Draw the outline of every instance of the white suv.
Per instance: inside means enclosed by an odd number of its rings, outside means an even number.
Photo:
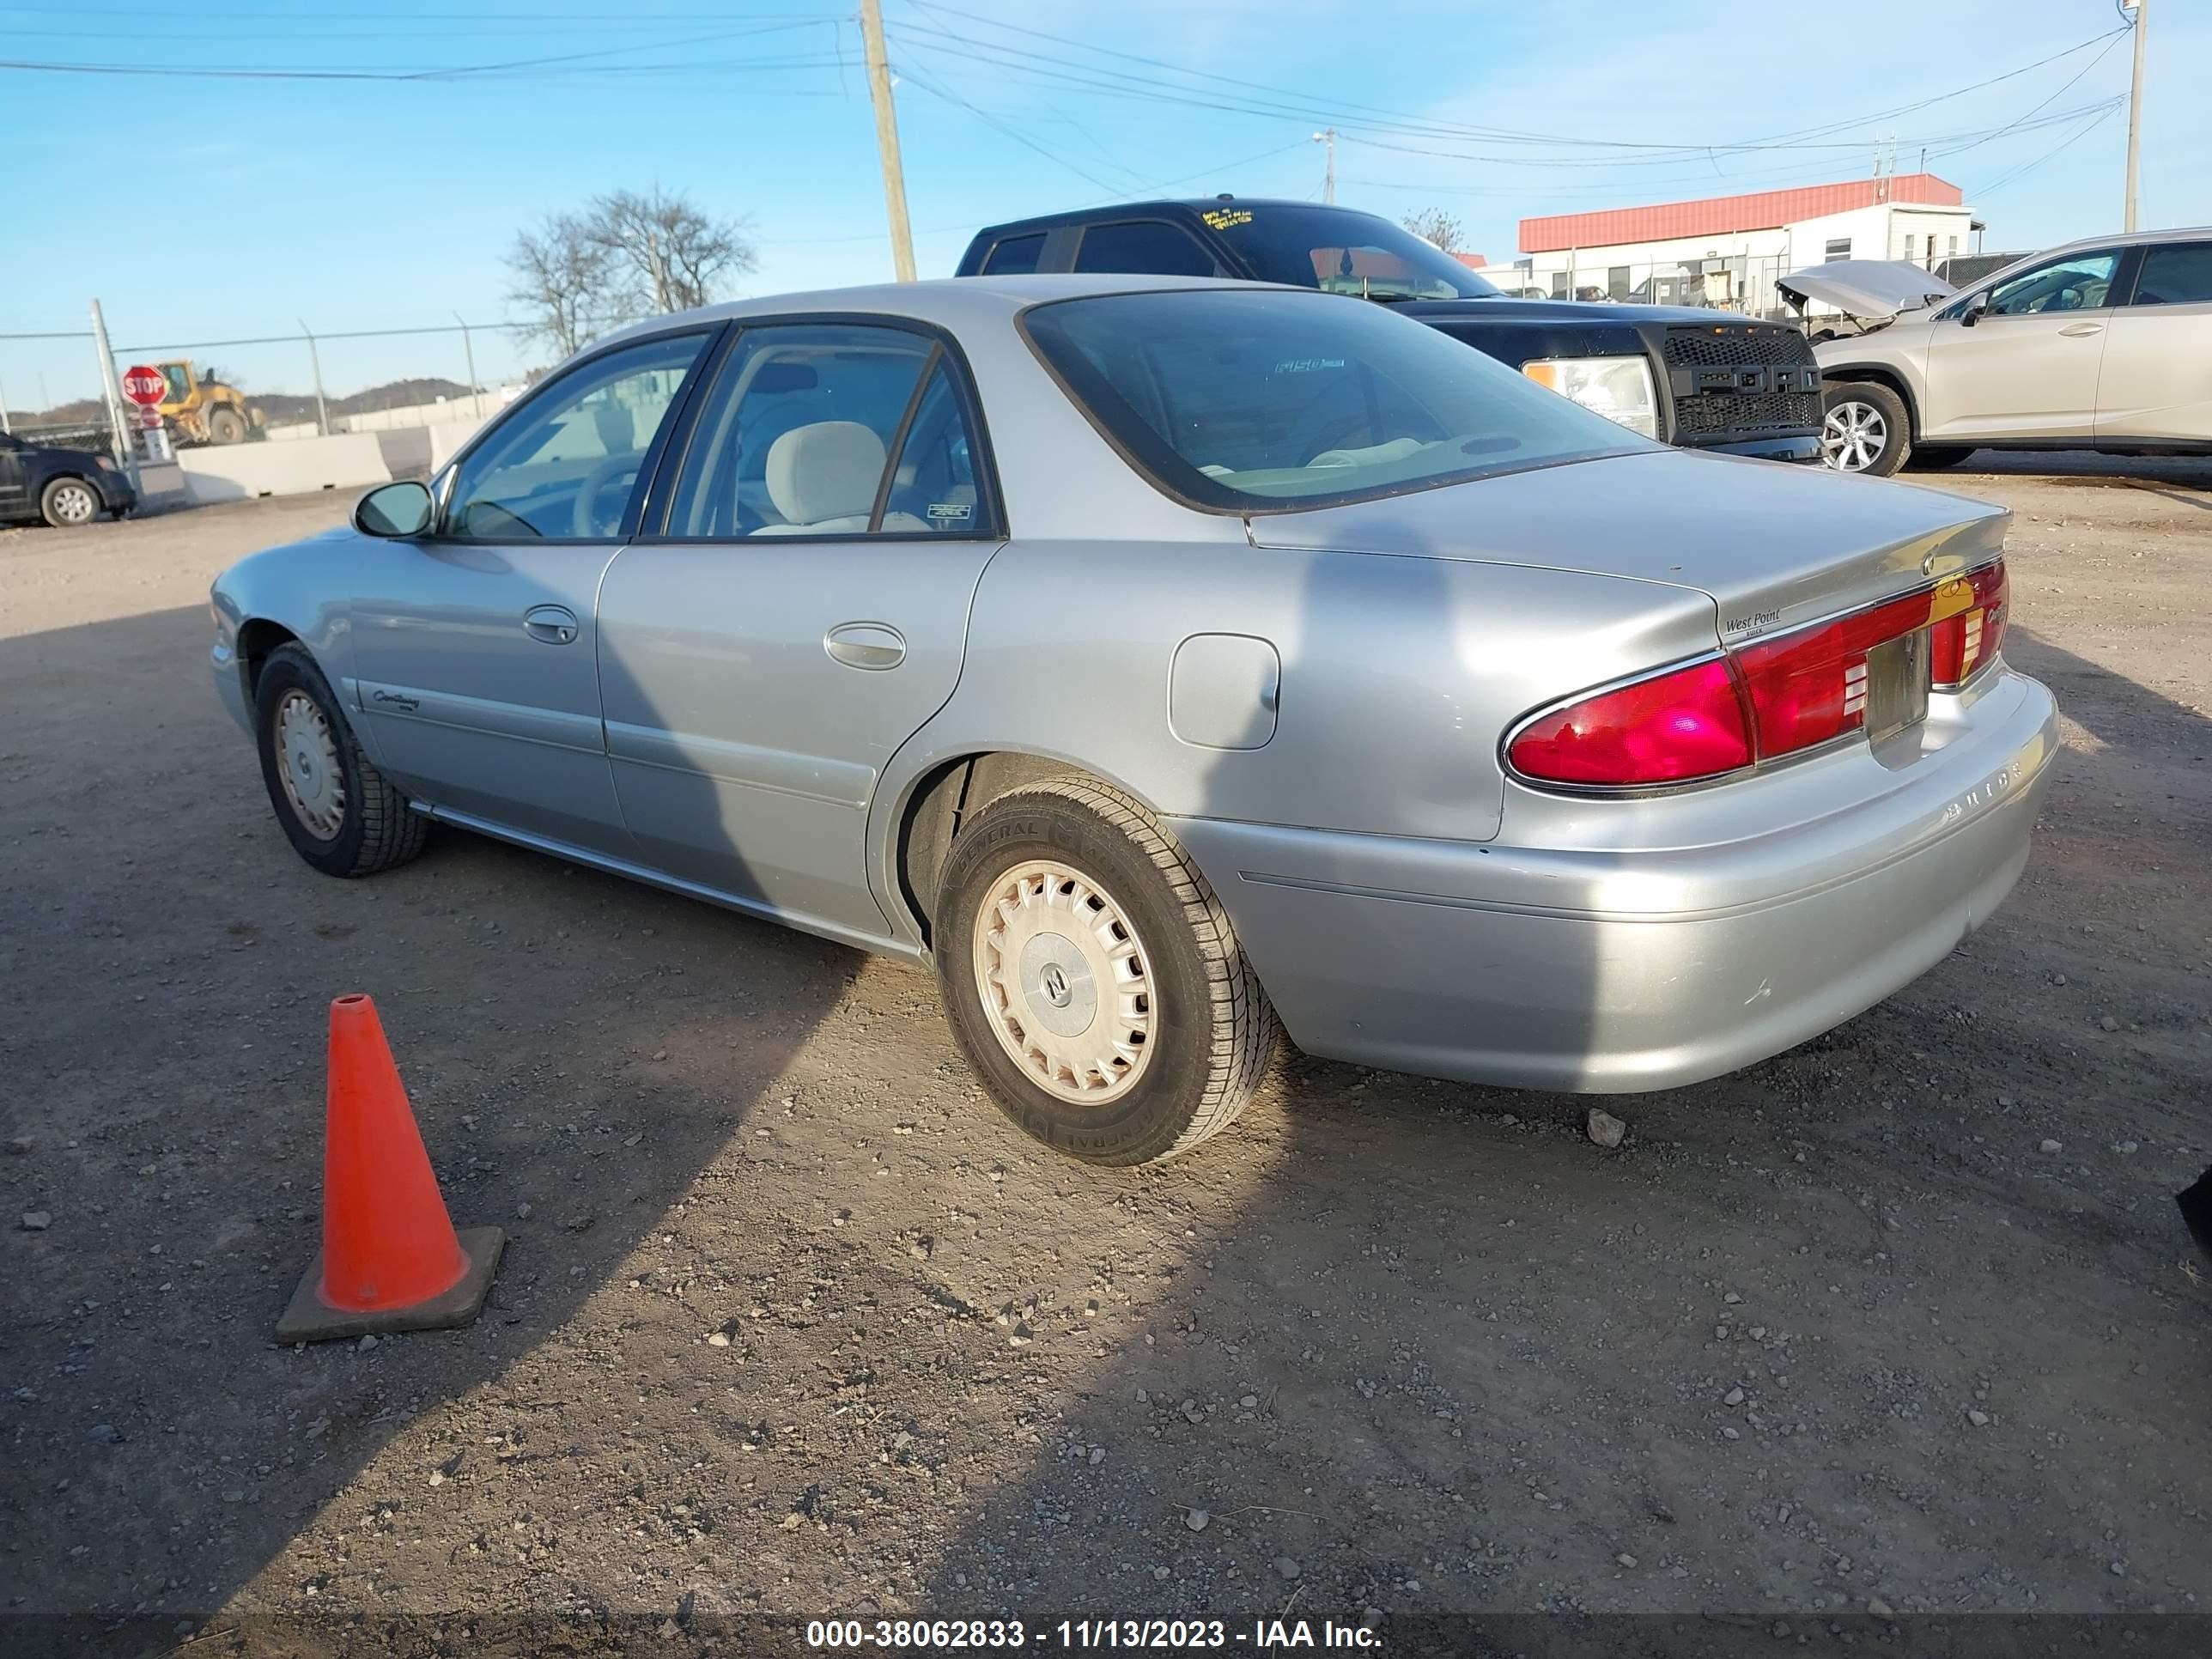
[[[1824,459],[1837,469],[1887,476],[1909,462],[1934,466],[1953,465],[1977,448],[2078,449],[2131,454],[2212,454],[2212,228],[2084,240],[2015,263],[1929,309],[1907,309],[1859,334],[1816,345],[1825,392]],[[1788,285],[1817,288],[1817,267],[1788,279]]]

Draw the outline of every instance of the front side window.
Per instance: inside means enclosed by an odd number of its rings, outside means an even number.
[[[1345,304],[1319,296],[1206,289],[1127,294],[1048,303],[1024,313],[1024,331],[1086,413],[1158,488],[1200,506],[1238,512],[1270,511],[1399,494],[1502,471],[1647,447],[1646,442],[1440,332],[1379,307]]]
[[[1499,290],[1451,256],[1389,220],[1356,210],[1325,206],[1283,206],[1262,203],[1246,209],[1232,202],[1204,210],[1200,216],[1209,228],[1247,261],[1259,280],[1384,300],[1496,297]]]
[[[1992,290],[1986,313],[1994,316],[2026,315],[2103,308],[2109,303],[2111,284],[2119,256],[2115,251],[2075,255],[2046,264],[2002,283]]]
[[[449,497],[445,534],[462,540],[600,539],[620,534],[640,489],[646,459],[676,402],[679,389],[711,337],[704,332],[652,339],[604,354],[581,365],[514,409],[462,463]]]
[[[720,371],[694,430],[675,491],[667,535],[678,539],[975,531],[981,515],[967,424],[945,357],[931,337],[902,329],[853,324],[800,324],[748,330]]]
[[[2212,302],[2212,243],[2187,243],[2155,246],[2146,250],[2133,299],[2134,305],[2176,305]]]
[[[1215,260],[1192,236],[1177,227],[1162,222],[1148,221],[1091,226],[1084,231],[1074,266],[1077,272],[1120,274],[1141,273],[1211,276],[1218,274]]]

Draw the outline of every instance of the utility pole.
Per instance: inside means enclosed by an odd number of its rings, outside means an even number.
[[[126,427],[117,383],[112,354],[100,301],[96,298],[91,301],[90,312],[100,366],[102,396],[113,436],[116,459],[125,468],[136,489],[137,481],[137,447],[131,433]]]
[[[2126,157],[2124,229],[2131,233],[2137,228],[2141,117],[2146,46],[2146,0],[2122,0],[2122,10],[2133,13],[2133,64],[2130,100]]]
[[[319,349],[315,337],[302,319],[297,319],[308,346],[318,410],[318,430],[319,435],[326,437],[331,434],[326,401],[319,364]]]
[[[1326,148],[1325,176],[1323,198],[1325,204],[1334,204],[1335,186],[1334,149],[1337,131],[1332,127],[1311,135],[1313,141],[1323,143]]]
[[[473,415],[479,422],[483,418],[482,395],[477,380],[470,327],[457,310],[453,313],[462,333],[471,400]]]
[[[896,280],[909,283],[916,278],[891,84],[882,24],[880,0],[860,0],[860,16],[890,226]]]

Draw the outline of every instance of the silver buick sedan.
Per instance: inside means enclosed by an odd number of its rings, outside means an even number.
[[[1928,489],[1662,447],[1382,307],[1320,293],[1172,278],[988,277],[751,301],[653,321],[585,349],[497,417],[434,480],[370,491],[345,529],[242,559],[214,586],[216,687],[258,748],[274,811],[301,857],[329,875],[371,875],[414,858],[432,820],[477,830],[935,969],[958,1046],[1015,1122],[1079,1158],[1127,1165],[1182,1152],[1229,1123],[1264,1074],[1280,1030],[1310,1054],[1468,1081],[1595,1093],[1659,1089],[1724,1073],[1826,1030],[1909,982],[1990,914],[2020,874],[2057,732],[2051,697],[2004,663],[2003,513]]]

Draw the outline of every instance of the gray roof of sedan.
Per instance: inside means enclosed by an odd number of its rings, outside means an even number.
[[[1011,313],[1047,301],[1104,295],[1182,289],[1225,289],[1243,291],[1275,288],[1283,292],[1306,293],[1313,290],[1224,278],[1141,275],[1058,273],[1038,275],[946,278],[759,296],[649,319],[604,336],[594,344],[672,330],[696,323],[803,313],[880,313],[946,324]]]

